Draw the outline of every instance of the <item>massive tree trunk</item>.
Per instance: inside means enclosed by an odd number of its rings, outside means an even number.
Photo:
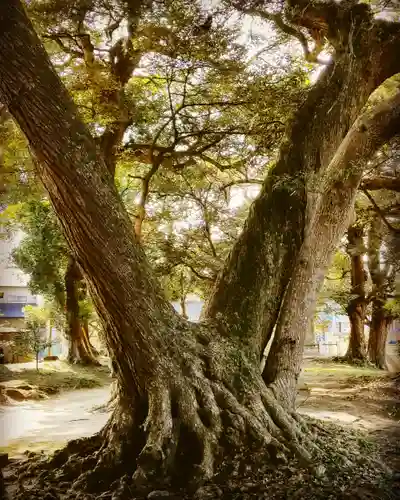
[[[385,307],[388,293],[390,289],[393,268],[388,257],[389,251],[383,249],[384,240],[387,235],[387,231],[381,218],[377,214],[371,222],[368,234],[368,265],[373,285],[372,296],[372,309],[370,329],[368,345],[368,356],[370,361],[376,366],[381,369],[387,369],[386,358],[386,344],[388,332],[392,322],[392,318],[390,313]]]
[[[67,358],[70,363],[89,365],[101,365],[96,358],[96,353],[90,342],[87,322],[81,316],[80,305],[80,301],[84,299],[86,294],[86,287],[81,272],[75,259],[71,255],[68,265],[65,277],[66,303],[66,334],[68,341],[68,354]]]
[[[366,359],[366,343],[364,329],[366,314],[367,303],[365,287],[366,277],[366,271],[364,267],[364,256],[366,252],[364,241],[364,232],[363,227],[355,226],[351,226],[347,231],[348,244],[347,251],[351,260],[351,298],[347,306],[347,312],[350,323],[350,333],[348,349],[345,357],[350,363],[357,362],[365,363]]]
[[[266,330],[277,315],[285,284],[291,278],[277,330],[278,338],[274,353],[287,356],[289,361],[281,360],[277,370],[279,380],[289,364],[289,379],[294,379],[299,369],[302,328],[309,310],[301,311],[305,299],[295,295],[300,285],[308,298],[315,292],[314,278],[318,279],[341,233],[361,175],[356,157],[366,158],[376,144],[390,134],[399,121],[397,100],[392,110],[382,110],[366,125],[372,129],[369,135],[359,122],[336,155],[334,151],[370,92],[389,72],[377,64],[378,56],[372,52],[372,63],[365,69],[367,53],[371,48],[372,31],[359,35],[368,48],[346,56],[327,69],[322,85],[316,87],[300,112],[277,166],[252,209],[245,229],[220,280],[203,323],[191,324],[178,315],[162,294],[138,241],[132,237],[131,223],[115,188],[110,171],[51,64],[18,0],[6,0],[0,4],[0,97],[22,129],[38,159],[38,170],[55,208],[72,251],[88,282],[93,300],[104,327],[106,344],[113,357],[118,385],[118,403],[108,425],[88,445],[86,452],[97,451],[82,464],[71,458],[81,444],[74,443],[54,457],[53,466],[59,466],[68,460],[70,481],[82,473],[77,485],[103,490],[106,479],[133,473],[135,482],[159,482],[175,473],[198,480],[210,477],[214,470],[214,462],[234,447],[241,447],[245,444],[261,444],[272,460],[291,452],[308,463],[313,444],[310,434],[290,408],[286,410],[275,395],[282,396],[281,386],[292,387],[291,380],[268,389],[261,377],[259,363]],[[321,192],[312,202],[314,208],[307,215],[303,171],[317,171],[324,162],[330,162],[320,184]],[[390,37],[381,35],[379,46],[384,56]],[[341,170],[355,162],[355,173],[347,171],[344,180]],[[318,127],[324,122],[328,131],[312,128],[314,114]],[[357,86],[357,96],[350,97],[347,85]],[[309,222],[302,245],[306,214]],[[336,121],[324,121],[329,112]],[[297,261],[294,275],[292,259]],[[288,316],[291,307],[297,314]]]
[[[394,59],[392,45],[400,34],[398,25],[390,25],[381,21],[372,22],[369,10],[365,9],[356,14],[354,9],[333,2],[321,3],[315,2],[312,9],[307,9],[307,13],[317,10],[315,14],[317,20],[326,23],[329,27],[327,36],[337,50],[332,62],[325,68],[317,82],[310,91],[306,100],[293,119],[276,165],[266,179],[259,196],[253,204],[241,235],[234,247],[211,296],[203,316],[216,320],[221,317],[228,336],[232,332],[245,339],[256,340],[260,358],[271,336],[279,314],[283,297],[296,265],[301,246],[318,197],[318,184],[320,175],[326,170],[347,132],[367,101],[371,93],[386,79],[400,70],[400,63]],[[274,345],[265,369],[270,371],[265,378],[270,379],[278,373],[272,365],[274,357],[284,354],[285,344],[278,333],[274,338]],[[300,332],[301,337],[295,347],[301,351],[305,332]]]
[[[251,441],[263,445],[273,460],[280,453],[294,453],[305,461],[310,461],[310,453],[302,446],[303,435],[294,416],[282,408],[265,385],[259,372],[259,357],[256,349],[238,336],[225,337],[219,333],[219,325],[190,324],[178,315],[162,294],[137,240],[132,237],[131,223],[115,188],[113,178],[87,129],[80,120],[75,106],[52,66],[19,1],[8,0],[0,5],[0,96],[24,132],[38,160],[38,170],[61,222],[65,235],[78,264],[85,274],[95,306],[103,323],[107,347],[113,356],[118,386],[118,403],[109,423],[95,442],[101,446],[102,453],[85,464],[96,477],[95,484],[84,474],[86,485],[103,488],[98,476],[119,473],[118,465],[132,474],[137,482],[153,478],[156,482],[176,471],[183,451],[187,464],[195,466],[190,471],[194,480],[213,475],[214,462],[222,450]]]

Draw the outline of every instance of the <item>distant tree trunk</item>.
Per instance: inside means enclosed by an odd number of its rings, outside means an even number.
[[[372,304],[372,309],[371,322],[368,345],[368,355],[370,362],[380,369],[387,369],[386,356],[386,347],[388,332],[392,324],[393,320],[384,307],[385,303],[386,302],[379,298],[377,299],[373,299]]]
[[[388,258],[388,249],[382,252],[382,249],[387,231],[382,220],[379,216],[375,216],[371,222],[368,234],[368,264],[373,285],[372,296],[372,309],[368,347],[368,356],[370,361],[376,366],[381,369],[387,369],[386,358],[386,346],[388,331],[392,322],[392,318],[389,311],[384,308],[387,300],[387,295],[390,290],[392,274],[394,268]]]
[[[53,324],[51,319],[50,318],[48,325],[49,325],[48,338],[48,356],[51,356],[52,350],[51,352],[52,346],[52,341],[53,343],[52,336],[52,332]]]
[[[393,68],[377,73],[379,54],[397,59],[393,52],[392,32],[388,36],[370,24],[355,31],[347,58],[329,66],[323,79],[302,109],[271,179],[267,180],[259,200],[254,204],[244,231],[220,280],[203,323],[193,324],[184,320],[164,297],[136,238],[132,237],[131,222],[116,191],[112,176],[90,133],[80,120],[75,106],[52,66],[19,0],[8,0],[0,5],[0,100],[5,103],[27,137],[38,160],[38,172],[49,194],[71,249],[86,277],[95,306],[103,323],[107,347],[112,354],[118,385],[117,405],[106,427],[82,449],[82,442],[74,443],[54,456],[53,467],[70,466],[69,481],[82,474],[75,485],[94,490],[104,488],[104,476],[113,480],[125,475],[138,483],[158,483],[175,475],[190,477],[194,483],[212,477],[216,461],[236,448],[260,444],[273,462],[283,455],[294,454],[307,464],[315,447],[300,418],[284,406],[291,397],[293,383],[301,361],[301,344],[316,288],[345,221],[359,181],[360,168],[355,159],[367,157],[380,141],[388,138],[399,125],[398,102],[366,122],[367,134],[359,121],[340,149],[337,129],[344,135],[372,90]],[[280,362],[270,390],[261,377],[259,366],[266,326],[281,312],[273,347]],[[300,177],[308,164],[315,168],[331,141],[332,146],[324,159],[329,168],[317,187],[318,199],[310,200],[313,210],[306,215],[305,187]],[[77,467],[70,454],[79,453],[92,454],[82,467]],[[290,284],[281,308],[282,295],[290,278]],[[285,385],[291,395],[286,399],[281,389]],[[348,88],[350,84],[358,91],[350,97]],[[290,371],[287,380],[282,374],[288,366]],[[330,134],[319,128],[326,123]],[[270,308],[267,319],[259,316]]]
[[[70,258],[65,277],[66,303],[67,333],[68,345],[68,354],[67,358],[70,363],[76,363],[88,365],[99,365],[89,339],[87,322],[81,320],[79,302],[82,298],[82,283],[82,275],[75,259],[71,256]]]
[[[363,238],[364,236],[364,231],[362,227],[352,226],[348,230],[348,251],[351,261],[351,298],[347,307],[347,312],[350,323],[350,334],[348,350],[345,357],[350,363],[357,362],[365,362],[367,353],[366,350],[366,343],[364,331],[367,304],[366,299],[365,285],[366,279],[366,272],[363,259],[366,252]]]
[[[180,297],[180,303],[182,315],[185,319],[189,319],[188,317],[186,305],[186,295]]]

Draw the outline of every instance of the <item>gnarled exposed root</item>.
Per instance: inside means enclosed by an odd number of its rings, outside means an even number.
[[[263,382],[256,363],[252,364],[242,352],[228,345],[207,347],[202,344],[200,355],[188,357],[187,351],[183,356],[185,366],[172,366],[172,370],[164,377],[156,377],[146,383],[147,399],[139,403],[145,412],[138,411],[121,400],[104,430],[90,440],[73,442],[54,456],[46,468],[59,468],[55,475],[61,480],[74,481],[74,490],[103,491],[111,488],[123,492],[127,487],[135,489],[167,487],[176,480],[178,475],[192,478],[185,483],[197,487],[212,477],[224,454],[232,453],[234,449],[253,448],[263,449],[271,461],[277,463],[295,455],[303,464],[310,464],[315,446],[304,422],[281,406]]]

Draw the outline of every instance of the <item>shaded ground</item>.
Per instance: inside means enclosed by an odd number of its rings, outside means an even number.
[[[357,368],[328,361],[310,359],[307,363],[301,379],[298,403],[300,412],[308,418],[313,417],[326,421],[318,429],[319,436],[323,436],[320,446],[324,449],[324,457],[321,461],[327,471],[322,477],[318,477],[290,462],[277,468],[272,468],[264,456],[253,453],[224,463],[214,483],[205,486],[196,496],[196,500],[222,498],[228,500],[267,499],[337,499],[392,500],[400,498],[400,451],[398,445],[400,441],[400,384],[389,374],[371,368]],[[109,387],[63,394],[43,402],[24,403],[3,409],[3,428],[8,433],[1,439],[1,445],[13,456],[20,455],[23,450],[37,451],[43,449],[48,452],[60,447],[69,439],[80,436],[88,436],[101,428],[107,419],[107,412],[95,410],[109,399]],[[10,498],[28,500],[36,498],[55,499],[77,499],[94,500],[100,496],[73,492],[65,493],[68,487],[55,473],[54,480],[47,480],[40,491],[36,487],[17,493],[18,475],[26,470],[29,462],[24,462],[20,468],[8,469]],[[157,493],[153,491],[137,492],[127,477],[122,484],[115,484],[113,488],[114,494],[103,495],[106,500],[158,498],[182,499],[187,497],[184,492],[174,491]]]
[[[340,363],[334,363],[328,359],[312,359],[308,361],[300,381],[300,388],[298,400],[298,409],[301,413],[325,420],[341,421],[342,424],[373,431],[399,424],[400,416],[400,385],[394,382],[394,375],[372,368],[362,368]]]
[[[49,396],[57,394],[63,391],[69,391],[79,389],[88,389],[102,386],[110,383],[109,371],[107,366],[93,367],[86,367],[77,365],[73,365],[60,361],[41,362],[38,371],[34,362],[30,363],[4,365],[0,365],[0,405],[7,405],[16,401],[36,400],[45,399]]]

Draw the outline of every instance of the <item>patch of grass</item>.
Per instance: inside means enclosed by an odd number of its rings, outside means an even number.
[[[46,454],[50,454],[63,447],[67,443],[67,439],[65,442],[56,440],[54,441],[50,441],[32,442],[28,440],[18,439],[7,445],[1,447],[1,452],[7,454],[14,459],[26,458],[26,451],[28,450],[34,453],[40,453],[45,451]]]
[[[69,365],[68,363],[60,361],[42,362],[38,371],[27,363],[28,369],[21,365],[14,369],[12,366],[6,367],[1,367],[0,376],[3,386],[24,389],[34,388],[47,394],[55,394],[67,390],[85,389],[89,388],[100,387],[110,383],[109,371],[106,366],[94,367],[87,367],[76,365]]]
[[[345,381],[367,382],[375,378],[381,379],[387,377],[387,374],[381,370],[368,366],[356,366],[345,363],[336,363],[330,358],[324,359],[311,360],[304,366],[303,377],[308,384],[314,380],[319,383],[326,381],[337,380],[339,384]]]

